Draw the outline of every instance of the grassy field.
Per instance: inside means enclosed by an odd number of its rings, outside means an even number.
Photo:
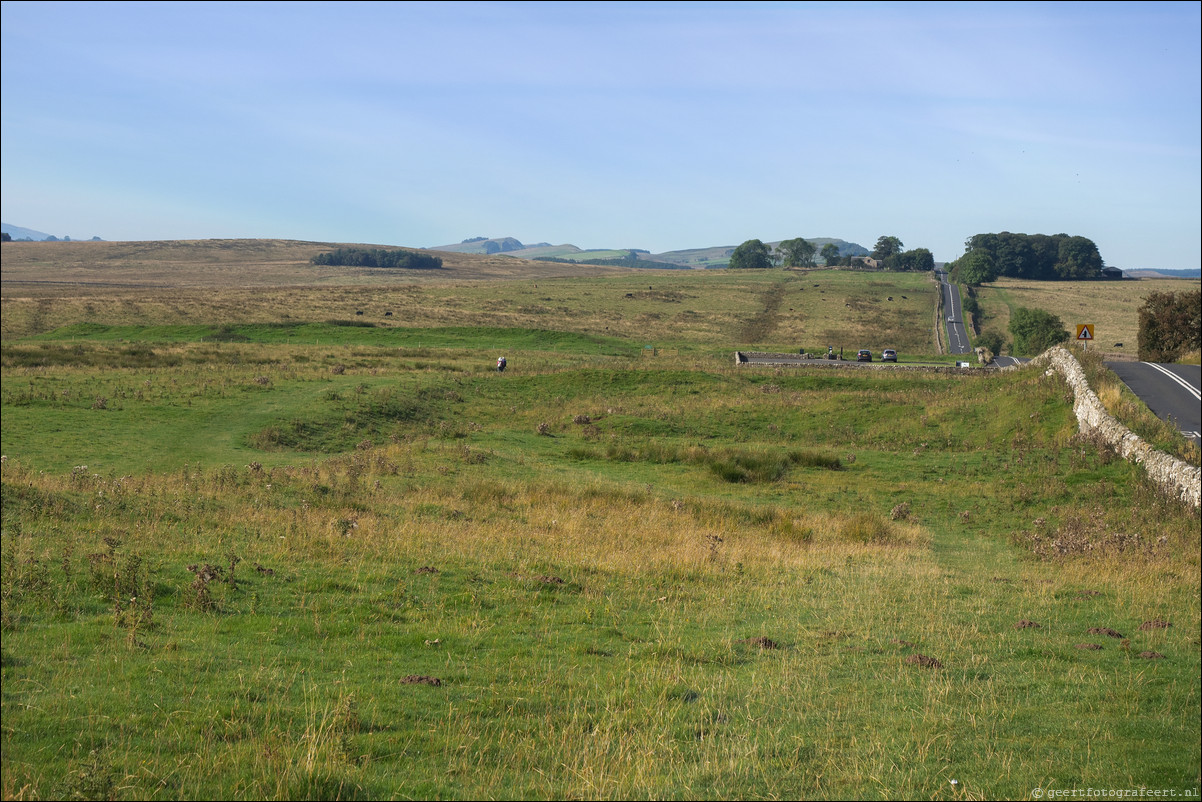
[[[1,334],[5,340],[63,330],[74,324],[165,326],[350,322],[390,329],[453,327],[552,329],[624,340],[636,347],[649,344],[708,354],[749,347],[780,350],[893,347],[905,353],[934,353],[936,285],[928,275],[850,273],[845,271],[635,271],[447,253],[443,270],[384,270],[318,267],[307,264],[312,255],[333,248],[329,244],[251,241],[242,253],[229,241],[194,243],[6,243]]]
[[[978,297],[984,313],[983,332],[996,331],[1009,341],[1008,327],[1011,310],[1020,307],[1043,309],[1059,317],[1073,337],[1079,324],[1094,324],[1095,342],[1090,346],[1109,359],[1136,359],[1138,355],[1138,309],[1151,292],[1178,292],[1198,289],[1200,279],[1147,279],[1100,282],[1037,282],[1004,278],[978,289]]]
[[[975,375],[735,368],[733,348],[887,347],[930,356],[935,290],[923,277],[773,271],[742,276],[724,271],[432,279],[254,286],[253,278],[199,292],[182,267],[169,287],[10,284],[6,243],[2,367],[2,795],[8,799],[72,798],[1031,798],[1033,789],[1154,789],[1197,799],[1202,762],[1199,516],[1154,491],[1136,468],[1076,436],[1068,387],[1036,370]],[[501,352],[511,369],[489,370]]]

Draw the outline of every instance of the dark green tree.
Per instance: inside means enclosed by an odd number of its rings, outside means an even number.
[[[1039,278],[1046,267],[1041,265],[1034,259],[1034,255],[1026,235],[1003,232],[997,235],[997,248],[993,256],[1000,275],[1027,278]]]
[[[823,260],[825,265],[831,266],[838,262],[840,256],[838,247],[833,243],[826,243],[821,250],[820,255]]]
[[[1018,307],[1012,313],[1008,328],[1013,338],[1012,354],[1019,356],[1035,356],[1069,338],[1069,333],[1060,318],[1043,310]]]
[[[892,236],[883,236],[879,237],[871,257],[878,260],[886,260],[902,251],[903,244],[899,238]]]
[[[753,239],[744,242],[734,249],[728,266],[733,269],[765,269],[774,266],[770,250],[763,242],[757,239]]]
[[[972,286],[978,286],[983,283],[996,281],[998,277],[997,269],[990,255],[983,249],[969,252],[953,263],[950,273],[952,282]]]
[[[992,260],[997,276],[1046,280],[1076,280],[1097,278],[1103,265],[1097,246],[1089,238],[1065,235],[1032,235],[1001,232],[994,234],[978,234],[966,240],[966,254],[982,253]]]
[[[1000,332],[994,331],[990,331],[982,334],[976,341],[977,345],[988,349],[995,355],[1000,355],[1005,345],[1003,336]]]
[[[1030,256],[1033,261],[1034,266],[1030,272],[1033,277],[1053,277],[1055,270],[1055,265],[1059,259],[1060,243],[1067,235],[1060,234],[1055,236],[1037,234],[1027,236],[1030,250]]]
[[[786,267],[811,267],[815,266],[814,257],[816,246],[803,238],[797,238],[782,241],[776,249],[780,254],[782,264]]]
[[[1059,244],[1058,260],[1053,268],[1058,278],[1068,280],[1096,279],[1104,264],[1094,242],[1084,237],[1075,236],[1062,239]]]
[[[334,251],[321,253],[311,259],[313,265],[328,266],[344,266],[419,269],[437,269],[442,267],[442,257],[411,251],[399,250],[349,248],[339,248]]]
[[[1138,311],[1138,353],[1140,361],[1168,363],[1176,361],[1185,354],[1199,351],[1202,346],[1202,290],[1176,292],[1154,292],[1147,296]]]
[[[926,248],[918,248],[896,254],[885,260],[885,267],[891,270],[915,272],[925,272],[934,270],[934,261],[932,253]]]

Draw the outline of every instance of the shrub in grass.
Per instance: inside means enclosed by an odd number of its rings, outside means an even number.
[[[603,454],[589,447],[574,447],[567,452],[574,459],[603,459],[613,462],[642,462],[654,464],[685,464],[703,466],[723,481],[734,484],[778,481],[794,466],[820,468],[830,470],[842,470],[842,463],[838,457],[820,453],[796,450],[783,452],[736,449],[711,450],[699,447],[679,448],[666,443],[650,442],[636,447],[620,443],[609,443]]]
[[[201,338],[201,342],[249,342],[250,338],[244,334],[236,331],[230,325],[223,325],[210,334],[206,335]]]
[[[886,544],[895,541],[896,532],[890,522],[877,514],[865,512],[856,515],[844,522],[840,529],[840,534],[843,539],[854,542],[863,543]]]
[[[338,327],[367,328],[372,328],[376,327],[376,323],[369,321],[352,320],[342,319],[330,319],[326,321],[327,325]]]
[[[814,452],[790,451],[782,453],[727,450],[705,455],[705,461],[711,471],[726,482],[735,483],[767,482],[776,481],[784,477],[790,468],[795,466],[824,468],[838,471],[842,466],[839,458]]]
[[[748,462],[737,458],[714,460],[709,463],[709,469],[717,477],[728,483],[744,483],[752,481],[752,474],[750,468],[763,466],[752,466],[744,463]]]

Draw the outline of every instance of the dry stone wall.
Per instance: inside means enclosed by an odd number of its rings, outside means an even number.
[[[1122,457],[1142,465],[1149,477],[1173,495],[1197,508],[1202,504],[1202,470],[1155,449],[1124,426],[1106,411],[1096,394],[1088,385],[1084,372],[1079,363],[1067,349],[1057,346],[1032,360],[1033,364],[1045,363],[1063,376],[1072,389],[1075,397],[1074,408],[1080,431],[1096,433]]]

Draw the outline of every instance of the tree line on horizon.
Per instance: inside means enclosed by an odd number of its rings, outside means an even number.
[[[949,273],[953,282],[973,286],[994,281],[1001,277],[1008,277],[1041,280],[1085,280],[1099,278],[1104,265],[1096,244],[1086,237],[1063,234],[1050,235],[1002,232],[975,235],[966,240],[966,253],[950,264]]]
[[[1004,276],[1040,280],[1082,280],[1100,278],[1104,264],[1096,244],[1089,238],[1064,234],[1049,235],[1003,232],[972,235],[966,242],[966,254],[949,264],[950,276],[955,283],[977,286]],[[747,240],[733,251],[729,265],[732,269],[762,269],[774,267],[816,267],[818,257],[829,267],[853,265],[857,257],[840,254],[837,246],[830,242],[819,251],[814,244],[801,237],[782,241],[775,249],[758,239]],[[881,269],[893,271],[932,271],[935,265],[933,256],[927,248],[906,249],[899,237],[886,235],[879,238],[871,255]]]
[[[731,256],[729,267],[733,269],[765,269],[775,267],[798,268],[817,267],[816,253],[827,267],[851,266],[858,257],[851,255],[841,255],[838,246],[828,242],[819,252],[814,244],[801,237],[782,241],[774,249],[758,239],[749,240],[736,247]],[[928,248],[918,248],[906,251],[901,240],[894,236],[880,236],[871,257],[885,270],[898,271],[929,271],[934,269],[934,258]]]
[[[382,268],[425,269],[440,269],[443,263],[440,257],[403,250],[381,249],[338,248],[331,252],[320,253],[311,259],[312,264],[322,266],[348,266]]]

